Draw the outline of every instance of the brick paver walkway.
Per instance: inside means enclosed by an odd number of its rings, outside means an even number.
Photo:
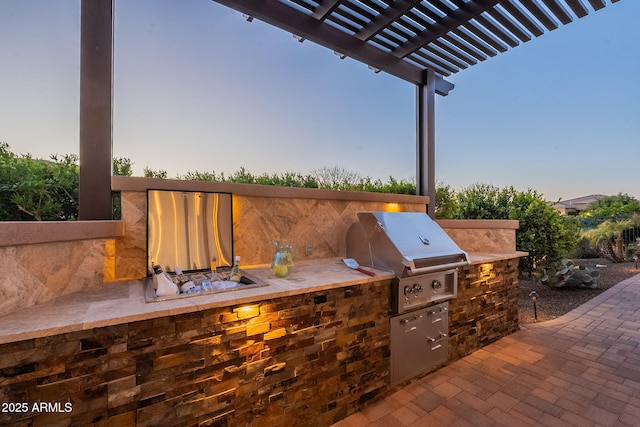
[[[409,385],[383,400],[337,423],[333,427],[459,426],[640,426],[640,274],[616,285],[575,310],[555,320],[524,326],[517,333],[502,339]]]

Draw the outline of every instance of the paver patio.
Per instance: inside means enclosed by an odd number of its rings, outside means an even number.
[[[618,284],[578,308],[555,320],[522,326],[520,331],[487,346],[407,386],[364,410],[336,423],[334,427],[385,426],[515,426],[640,426],[640,274]]]

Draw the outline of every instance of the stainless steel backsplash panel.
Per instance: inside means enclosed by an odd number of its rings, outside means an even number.
[[[232,194],[222,193],[192,192],[159,190],[147,190],[147,246],[148,274],[151,274],[150,267],[153,263],[161,265],[164,271],[173,272],[176,266],[185,271],[189,271],[209,269],[212,258],[216,258],[218,266],[230,266],[233,262]]]

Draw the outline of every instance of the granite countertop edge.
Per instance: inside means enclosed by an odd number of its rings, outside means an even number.
[[[236,291],[149,303],[145,301],[143,280],[134,280],[105,283],[0,317],[0,344],[9,343],[108,326],[223,307],[254,304],[261,301],[375,282],[383,282],[394,278],[393,272],[366,267],[377,274],[371,277],[345,267],[339,257],[298,262],[294,271],[288,278],[276,278],[267,266],[246,270],[268,284],[268,286]],[[527,253],[518,252],[509,254],[469,253],[470,264],[475,264],[522,257]]]

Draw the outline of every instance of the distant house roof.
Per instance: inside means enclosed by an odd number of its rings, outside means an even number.
[[[564,214],[575,214],[585,210],[587,206],[596,201],[606,197],[606,195],[598,194],[591,195],[575,198],[561,201],[552,206],[559,211]]]

